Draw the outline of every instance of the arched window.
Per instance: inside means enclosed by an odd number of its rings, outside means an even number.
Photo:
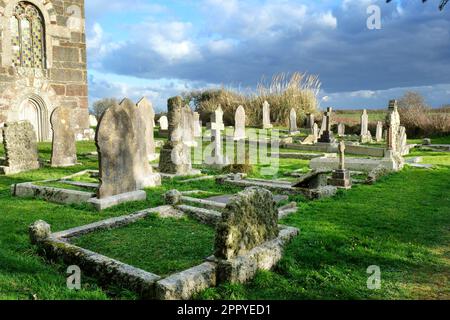
[[[42,15],[36,7],[30,3],[26,2],[19,2],[15,8],[11,21],[12,43],[12,61],[14,65],[18,67],[35,68],[44,68],[45,64],[44,27],[44,23]]]

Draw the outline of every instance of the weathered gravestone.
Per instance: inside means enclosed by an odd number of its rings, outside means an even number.
[[[198,171],[192,170],[191,153],[190,147],[184,143],[183,134],[184,133],[183,126],[183,101],[181,97],[173,97],[168,100],[168,115],[169,127],[168,125],[169,138],[162,148],[160,154],[159,170],[161,173],[177,175],[194,175],[199,173]]]
[[[307,114],[306,123],[306,128],[309,129],[311,134],[313,134],[313,127],[315,123],[315,118],[314,114]]]
[[[72,109],[68,107],[58,107],[53,112],[51,116],[51,123],[53,135],[52,145],[51,167],[64,167],[73,166],[77,164],[76,144],[75,133],[72,123]]]
[[[30,170],[38,169],[39,167],[37,144],[37,136],[31,123],[27,121],[21,121],[19,122],[5,123],[2,129],[3,141],[6,158],[4,162],[4,166],[0,166],[0,173],[8,175]]]
[[[235,123],[234,140],[242,140],[246,139],[246,133],[245,129],[246,121],[246,117],[245,110],[243,106],[239,106],[236,111],[235,116]]]
[[[169,130],[168,129],[168,120],[167,116],[162,116],[158,121],[160,126],[160,130],[165,131]]]
[[[117,196],[131,193],[137,196],[131,200],[141,200],[145,199],[145,192],[137,192],[141,188],[157,186],[161,184],[161,178],[159,174],[154,174],[148,161],[148,157],[145,139],[145,125],[135,104],[130,99],[125,99],[118,105],[113,106],[107,109],[100,120],[96,135],[96,141],[99,157],[99,173],[100,185],[98,193],[98,200],[106,199]]]
[[[325,123],[325,128],[320,137],[318,141],[318,142],[325,143],[332,143],[334,139],[333,138],[333,134],[331,129],[332,121],[331,116],[332,118],[332,109],[330,106],[324,114],[324,119],[322,124],[322,128],[323,127]]]
[[[289,130],[290,134],[293,134],[298,133],[297,120],[297,114],[294,108],[293,107],[290,111],[289,122]]]
[[[380,121],[377,122],[376,137],[376,142],[381,142],[383,139],[383,123]]]
[[[407,144],[407,139],[406,128],[402,126],[400,126],[399,131],[398,140],[397,145],[398,143],[398,149],[401,156],[409,155],[410,151]]]
[[[364,110],[362,115],[361,116],[361,130],[360,139],[361,143],[371,143],[372,141],[372,136],[368,128],[369,122],[369,118],[367,112],[367,110]]]
[[[263,129],[272,129],[273,127],[271,123],[270,110],[270,106],[268,102],[266,100],[263,104],[263,126],[262,124]]]
[[[90,127],[96,127],[98,124],[97,118],[93,115],[89,115],[89,123]]]
[[[222,214],[222,219],[217,228],[215,247],[215,256],[220,259],[224,259],[229,260],[246,253],[265,242],[275,239],[279,235],[278,216],[278,212],[271,192],[262,188],[251,187],[233,197],[226,207]]]
[[[189,106],[185,105],[181,110],[181,124],[183,133],[182,134],[183,143],[187,146],[192,147],[196,146],[196,143],[194,135],[194,116],[193,112]]]
[[[385,153],[385,156],[382,160],[381,165],[389,170],[397,171],[402,169],[404,165],[404,160],[400,153],[399,146],[400,118],[398,111],[398,104],[397,100],[390,100],[389,105],[388,114],[386,118],[387,131],[386,136],[386,145],[387,149]]]
[[[157,157],[156,153],[156,149],[154,137],[154,123],[155,113],[152,105],[150,101],[144,96],[137,104],[137,108],[141,119],[143,128],[142,127],[147,154],[148,160],[152,161],[156,159]]]
[[[339,123],[338,126],[338,136],[340,137],[344,137],[345,135],[345,124],[341,123]]]

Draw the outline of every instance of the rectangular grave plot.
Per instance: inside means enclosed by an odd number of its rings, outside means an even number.
[[[143,219],[123,227],[93,232],[71,240],[72,244],[122,262],[132,266],[163,277],[194,267],[203,263],[206,257],[210,256],[213,251],[215,233],[213,228],[188,218],[175,219],[171,218],[163,219],[152,214]]]

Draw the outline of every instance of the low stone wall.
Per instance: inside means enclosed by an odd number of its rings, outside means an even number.
[[[381,161],[377,159],[368,159],[346,158],[346,169],[353,171],[358,171],[369,172],[378,167],[381,163]],[[310,168],[314,170],[339,170],[339,159],[332,157],[324,157],[322,158],[317,158],[310,161]]]
[[[76,204],[85,203],[96,196],[94,193],[80,191],[74,190],[34,185],[33,183],[22,183],[20,184],[16,184],[11,186],[11,195],[16,197],[25,198],[34,198],[56,203],[61,204]]]

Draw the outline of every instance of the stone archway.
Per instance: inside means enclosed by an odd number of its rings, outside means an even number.
[[[47,108],[43,99],[38,96],[33,95],[24,100],[19,106],[19,111],[18,113],[19,121],[26,120],[30,122],[33,126],[36,132],[37,140],[41,142],[49,140],[49,123],[48,112]]]

